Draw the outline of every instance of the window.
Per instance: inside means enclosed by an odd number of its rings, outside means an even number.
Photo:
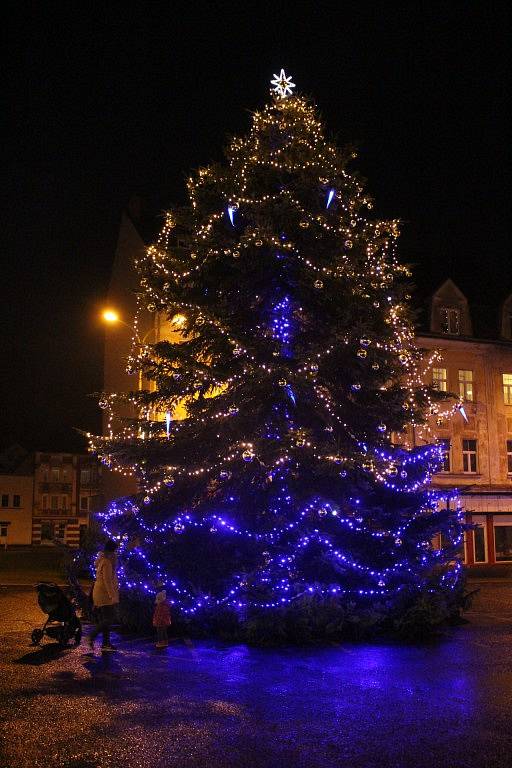
[[[86,468],[87,469],[82,468],[80,474],[80,482],[82,483],[86,483],[90,482],[90,469]]]
[[[459,393],[461,398],[466,401],[473,401],[474,397],[473,390],[473,370],[459,370],[458,374],[459,382]]]
[[[62,472],[62,477],[63,481],[64,481],[68,480],[70,476],[69,473],[70,471],[68,467],[63,467]]]
[[[86,496],[81,496],[80,499],[80,510],[83,511],[87,512],[89,508],[89,498]]]
[[[508,405],[512,405],[512,373],[503,373],[503,385],[504,403]]]
[[[48,508],[48,497],[45,493],[45,495],[42,495],[41,508],[43,510],[47,510]]]
[[[440,312],[441,316],[441,327],[442,333],[452,335],[460,335],[460,310],[453,308],[441,308]]]
[[[433,387],[440,391],[447,392],[447,370],[443,368],[433,368]]]
[[[19,494],[14,494],[13,497],[13,507],[20,507],[21,505],[21,498]]]
[[[474,561],[476,563],[482,563],[487,562],[487,544],[486,521],[486,517],[482,515],[474,516],[473,514],[472,521],[477,526],[473,531],[473,539]]]
[[[512,561],[512,525],[494,525],[495,541],[495,545],[496,561]]]
[[[463,466],[463,473],[477,473],[477,443],[476,439],[463,439],[462,442]]]
[[[511,475],[512,475],[512,440],[507,440],[507,473]]]
[[[52,482],[58,482],[60,478],[60,469],[55,467],[52,467],[51,472],[51,478]]]
[[[57,496],[52,495],[51,498],[51,508],[52,510],[56,510],[58,509],[59,501],[59,497]]]
[[[438,440],[439,444],[442,448],[442,463],[440,467],[439,471],[444,472],[451,472],[451,446],[450,439],[445,438]]]
[[[7,494],[2,494],[1,499],[1,506],[4,507],[8,507],[9,505],[9,495]]]
[[[62,504],[61,509],[63,510],[67,510],[69,506],[68,501],[68,497],[64,496],[62,496]]]
[[[7,532],[8,528],[7,524],[3,523],[0,523],[0,537],[2,538],[6,538],[7,536]]]

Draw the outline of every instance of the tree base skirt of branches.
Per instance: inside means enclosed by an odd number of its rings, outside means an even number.
[[[460,613],[469,607],[471,598],[466,589],[462,578],[457,588],[443,592],[417,591],[394,600],[369,602],[367,598],[363,600],[318,597],[314,595],[306,596],[280,609],[240,612],[232,609],[204,611],[192,618],[174,615],[171,632],[174,636],[216,639],[258,646],[282,646],[332,643],[343,640],[359,641],[379,637],[395,638],[405,640],[421,640],[434,636],[446,625],[464,623]],[[148,596],[132,591],[123,596],[120,608],[121,625],[127,632],[144,633],[150,629],[153,606]]]

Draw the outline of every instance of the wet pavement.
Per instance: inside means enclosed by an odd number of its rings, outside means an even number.
[[[512,764],[512,586],[510,582],[482,582],[467,625],[448,629],[441,638],[426,645],[402,645],[389,642],[346,644],[318,649],[264,650],[210,643],[174,641],[168,649],[156,652],[149,640],[118,640],[119,654],[89,658],[83,648],[60,651],[49,645],[40,650],[29,647],[30,630],[44,621],[32,591],[0,590],[0,768],[279,768],[506,768]]]

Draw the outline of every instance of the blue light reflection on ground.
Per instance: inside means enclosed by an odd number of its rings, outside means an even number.
[[[157,768],[403,768],[504,768],[509,765],[512,746],[509,715],[512,704],[512,583],[502,588],[492,587],[467,626],[448,629],[438,640],[421,646],[378,642],[315,648],[262,649],[176,640],[164,652],[156,652],[149,640],[119,639],[120,654],[89,658],[79,651],[46,654],[27,647],[26,631],[19,625],[19,615],[31,616],[18,595],[2,602],[0,673],[9,768],[103,765],[107,768],[134,768],[145,764]],[[501,590],[498,603],[493,609],[492,602]]]

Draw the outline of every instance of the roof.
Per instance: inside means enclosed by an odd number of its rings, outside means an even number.
[[[7,475],[17,475],[28,476],[33,474],[33,456],[22,446],[18,444],[13,444],[0,453],[0,474]]]

